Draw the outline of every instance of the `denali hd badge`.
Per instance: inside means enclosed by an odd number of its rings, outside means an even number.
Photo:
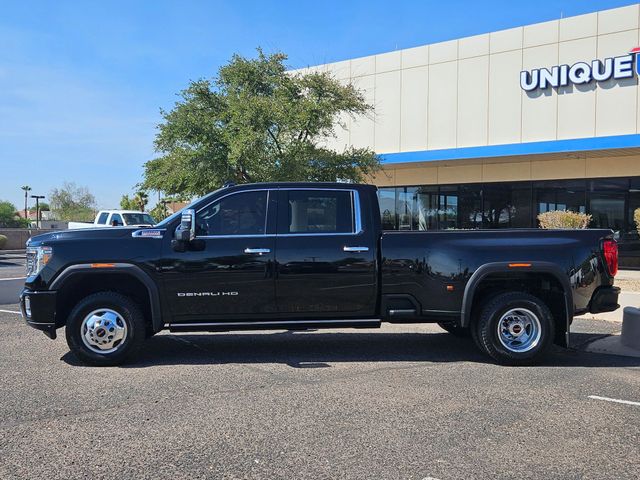
[[[207,297],[228,296],[237,296],[239,292],[235,291],[231,291],[225,292],[218,291],[216,292],[177,292],[177,297]]]
[[[520,84],[522,89],[526,91],[533,91],[537,89],[545,89],[549,87],[563,87],[572,84],[586,84],[594,80],[599,82],[608,80],[612,78],[617,80],[634,77],[634,61],[636,73],[640,73],[640,66],[637,60],[637,55],[640,51],[640,47],[636,47],[626,55],[604,59],[603,61],[597,59],[590,62],[577,62],[571,66],[565,65],[554,66],[550,69],[544,68],[534,69],[530,71],[521,71],[520,76]]]

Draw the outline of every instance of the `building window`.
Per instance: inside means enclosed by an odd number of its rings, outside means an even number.
[[[438,187],[419,187],[416,192],[418,230],[434,230],[438,228]]]
[[[438,228],[441,230],[453,229],[457,228],[458,200],[458,186],[441,186],[439,192],[439,204],[438,209],[439,213],[438,224]]]
[[[592,214],[593,219],[589,227],[612,229],[620,244],[620,262],[622,266],[640,268],[640,240],[633,216],[635,209],[640,208],[640,177],[584,180],[529,181],[506,183],[416,186],[380,188],[378,192],[383,230],[432,230],[490,228],[529,228],[539,226],[536,217],[539,213],[556,210],[567,210]]]
[[[626,195],[629,190],[629,179],[606,179],[602,180],[589,180],[590,210],[592,217],[592,221],[590,225],[593,228],[612,228],[618,237],[626,231],[625,218],[625,207]]]
[[[478,184],[472,185],[460,185],[458,189],[458,210],[457,219],[458,221],[457,228],[464,229],[478,229],[482,227],[482,186]]]
[[[535,194],[537,210],[536,214],[558,210],[567,210],[586,213],[586,199],[585,182],[582,180],[556,180],[550,181],[534,182],[533,187]]]
[[[417,187],[403,187],[396,190],[396,208],[398,224],[397,228],[400,230],[418,230],[418,223],[417,200],[416,195]]]
[[[483,228],[526,228],[531,226],[531,186],[530,182],[509,184],[504,183],[494,184],[485,184],[483,187]]]
[[[396,188],[380,188],[378,191],[378,196],[382,227],[383,230],[397,230],[396,221]]]

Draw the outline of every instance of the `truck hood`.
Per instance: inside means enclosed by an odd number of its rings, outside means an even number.
[[[74,229],[41,234],[33,237],[27,242],[27,246],[37,246],[45,244],[48,245],[68,241],[90,240],[101,239],[116,239],[126,237],[130,237],[133,232],[141,229],[138,227],[106,227],[102,228]]]

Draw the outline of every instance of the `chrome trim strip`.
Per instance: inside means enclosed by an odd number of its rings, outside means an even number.
[[[262,239],[263,238],[276,237],[276,234],[237,234],[235,235],[215,235],[197,236],[196,239],[216,239],[221,238],[219,239],[228,238],[258,238]]]
[[[353,236],[357,235],[363,232],[356,233],[352,232],[346,233],[337,233],[328,232],[324,233],[299,233],[279,234],[275,235],[281,237],[293,237],[314,236]]]
[[[399,315],[406,314],[415,314],[418,312],[414,309],[392,309],[388,311],[390,315],[394,315],[401,314]]]
[[[357,190],[352,190],[353,194],[353,208],[355,220],[355,230],[356,234],[362,233],[363,229],[362,228],[362,222],[361,217],[362,213],[360,204],[359,193]]]
[[[369,251],[369,247],[363,246],[344,246],[342,251],[349,252],[357,252],[357,253],[361,252],[365,252]]]
[[[140,229],[133,232],[132,232],[131,236],[134,238],[145,238],[162,239],[164,238],[164,234],[166,231],[165,227],[161,229],[149,228],[143,228],[145,229]],[[162,234],[158,235],[143,235],[142,231],[143,232],[149,232],[151,231],[159,232]]]
[[[257,189],[238,190],[240,191],[231,192],[216,198],[207,204],[197,210],[196,209],[196,214],[198,213],[212,204],[232,195],[250,192],[269,192],[269,189],[263,188],[255,188]],[[267,206],[268,209],[268,203]]]
[[[267,248],[245,248],[244,251],[245,254],[260,254],[258,255],[266,254],[271,252],[271,249]]]
[[[198,209],[195,213],[196,217],[199,212],[213,204],[227,197],[238,194],[250,192],[267,192],[265,216],[264,234],[253,234],[231,235],[211,235],[195,236],[196,239],[228,238],[255,237],[259,237],[261,238],[275,235],[267,234],[267,224],[269,216],[269,196],[271,189],[261,188],[256,189],[250,189],[231,192],[216,198],[204,206]]]
[[[265,207],[265,211],[264,230],[264,235],[266,235],[268,231],[267,229],[269,216],[270,200],[270,194],[271,190],[267,190],[267,195]]]
[[[210,235],[196,236],[196,238],[202,239],[225,238],[234,238],[257,237],[262,238],[266,237],[281,236],[285,237],[292,236],[335,236],[358,235],[363,232],[362,226],[361,211],[359,193],[357,190],[349,188],[341,189],[336,188],[288,187],[287,188],[255,189],[242,190],[234,192],[230,192],[210,202],[196,211],[196,215],[201,211],[214,203],[232,195],[248,192],[256,192],[267,191],[267,199],[265,217],[265,234],[223,235]],[[326,191],[341,192],[346,191],[351,193],[352,210],[354,214],[355,220],[354,230],[351,232],[345,232],[335,233],[330,232],[306,233],[270,234],[266,233],[269,214],[269,197],[271,190],[294,191]]]
[[[334,236],[357,235],[363,232],[362,226],[361,213],[359,194],[357,190],[349,188],[342,189],[334,188],[309,188],[302,187],[298,188],[283,188],[282,191],[317,191],[350,192],[351,196],[352,212],[353,216],[351,220],[355,222],[355,226],[352,222],[352,232],[341,232],[337,233],[333,232],[307,233],[299,233],[277,234],[277,236],[308,236],[329,235]]]
[[[311,323],[316,324],[333,324],[356,323],[369,323],[376,322],[381,323],[381,319],[355,319],[353,320],[295,320],[273,321],[266,321],[254,322],[250,321],[232,322],[214,322],[192,323],[171,323],[164,325],[170,327],[185,327],[208,326],[249,326],[254,325],[258,326],[263,325],[302,325]]]

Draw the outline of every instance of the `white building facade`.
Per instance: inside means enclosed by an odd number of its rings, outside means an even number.
[[[338,128],[329,145],[339,150],[349,146],[371,148],[381,155],[384,168],[372,181],[379,186],[384,227],[390,229],[493,228],[536,227],[536,215],[547,210],[564,209],[591,213],[593,226],[612,228],[619,235],[624,264],[640,267],[640,244],[633,219],[633,210],[640,207],[640,101],[639,86],[640,4],[629,6],[361,58],[312,67],[304,70],[327,71],[344,83],[351,83],[362,91],[374,110],[371,116],[356,119],[342,118],[347,128]]]

